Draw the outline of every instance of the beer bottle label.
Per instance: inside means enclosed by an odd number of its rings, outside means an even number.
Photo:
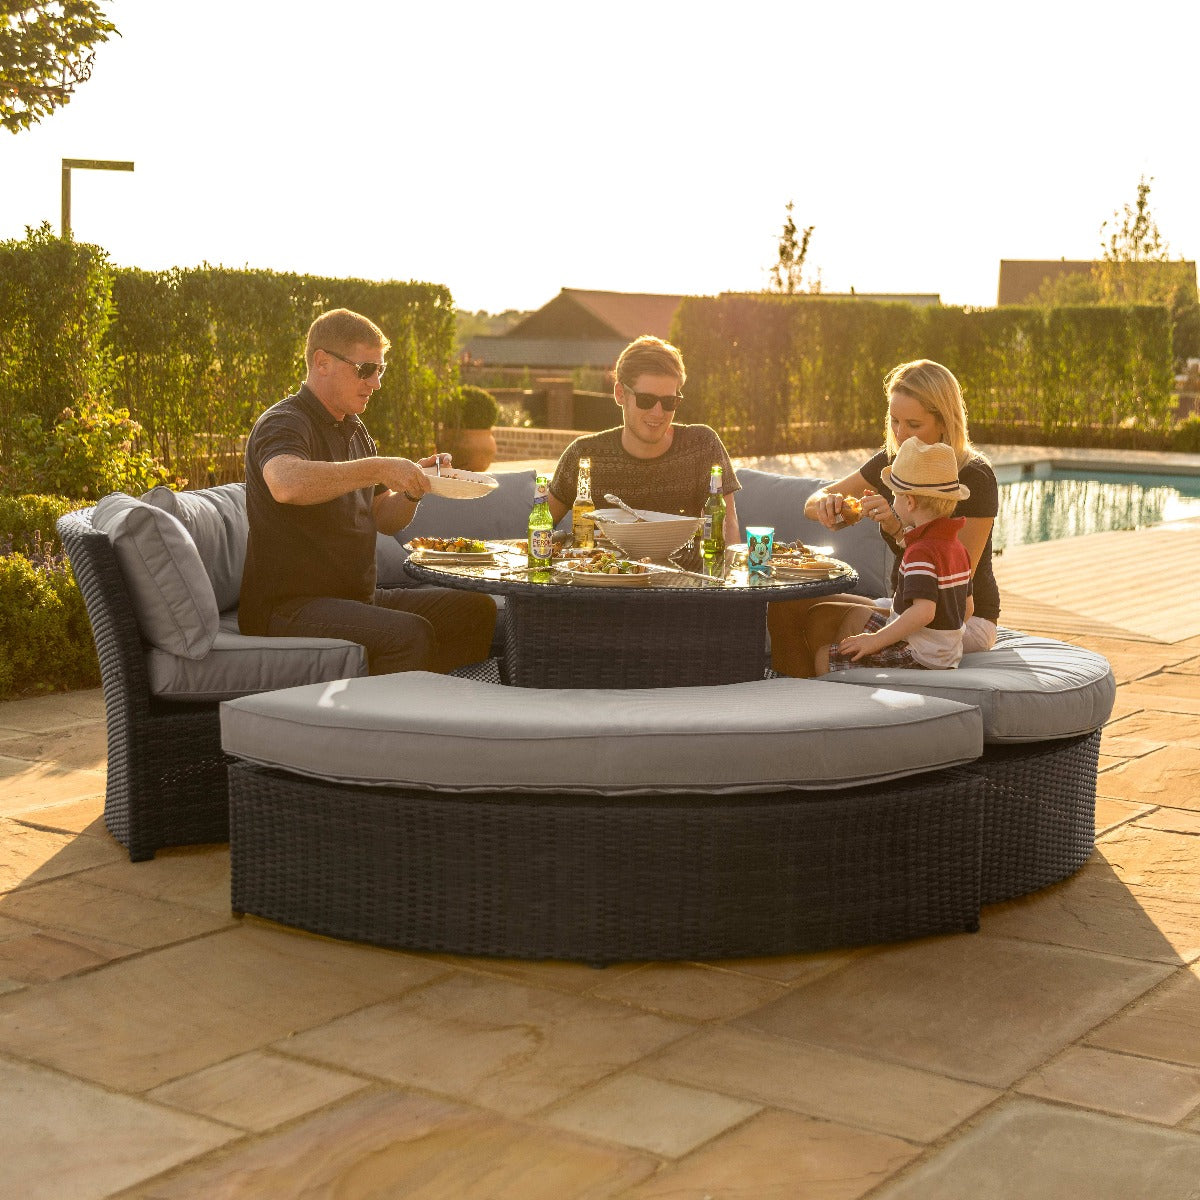
[[[548,559],[552,556],[553,544],[553,528],[539,529],[530,530],[529,541],[529,553],[531,557],[539,559]]]

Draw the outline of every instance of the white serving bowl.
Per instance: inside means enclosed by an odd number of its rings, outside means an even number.
[[[640,522],[619,508],[596,509],[592,515],[600,534],[616,545],[630,558],[666,559],[671,553],[688,543],[694,536],[700,524],[700,518],[635,509],[645,519]]]

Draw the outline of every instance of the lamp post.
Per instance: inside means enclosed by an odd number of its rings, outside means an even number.
[[[71,159],[63,158],[62,163],[61,235],[63,239],[69,238],[71,233],[70,215],[71,205],[71,169],[96,169],[105,170],[134,171],[134,163],[127,161]]]

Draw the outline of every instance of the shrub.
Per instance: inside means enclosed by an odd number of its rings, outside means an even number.
[[[455,412],[456,424],[463,429],[491,429],[497,422],[500,410],[499,403],[489,391],[472,385],[465,385],[459,389]]]
[[[1174,431],[1171,446],[1174,451],[1194,453],[1200,453],[1200,414],[1193,413],[1178,423]]]
[[[30,559],[17,553],[0,554],[0,699],[28,694],[96,686],[100,682],[99,667],[84,601],[64,556],[55,553]]]
[[[0,495],[0,552],[7,553],[15,552],[31,558],[39,558],[45,554],[60,554],[61,550],[55,525],[59,517],[79,507],[78,501],[63,496],[31,495],[14,496]]]
[[[173,482],[170,473],[136,444],[142,430],[125,409],[113,409],[93,400],[87,400],[62,412],[48,436],[35,416],[20,418],[15,429],[12,462],[6,473],[9,490],[59,494],[93,500],[114,491],[143,492],[161,483]]]

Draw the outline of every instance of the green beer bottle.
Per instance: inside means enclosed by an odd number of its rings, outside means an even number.
[[[549,481],[547,476],[539,474],[536,478],[534,501],[529,518],[527,563],[530,569],[537,569],[537,573],[530,575],[530,579],[549,578],[548,572],[551,566],[554,522],[548,505]]]
[[[710,469],[709,492],[703,508],[700,539],[706,574],[724,574],[724,561],[725,549],[724,526],[726,507],[722,490],[723,480],[723,468],[715,463]]]

